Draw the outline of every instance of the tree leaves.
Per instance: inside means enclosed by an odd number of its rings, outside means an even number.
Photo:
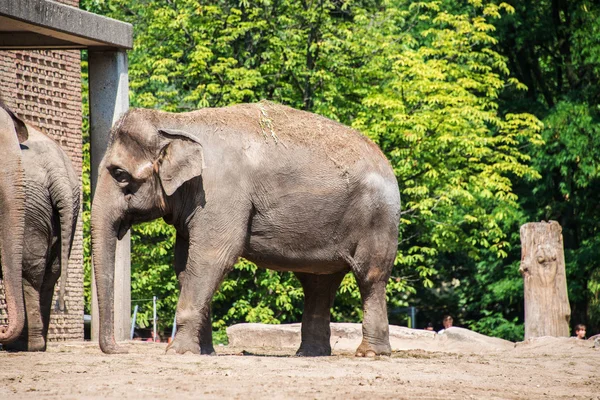
[[[416,303],[416,288],[431,288],[456,278],[453,273],[465,259],[472,268],[483,257],[504,258],[509,244],[507,216],[517,213],[519,206],[513,187],[514,177],[530,180],[540,178],[523,149],[541,145],[541,124],[531,113],[501,113],[500,100],[502,93],[525,89],[509,72],[508,60],[497,52],[494,20],[514,11],[509,5],[475,0],[456,7],[441,1],[406,2],[397,0],[369,1],[237,1],[147,0],[143,2],[83,0],[82,7],[135,24],[135,48],[129,53],[131,105],[177,111],[266,99],[313,111],[357,128],[376,142],[389,159],[400,184],[403,203],[399,249],[388,291],[390,309]],[[241,321],[289,322],[300,319],[302,296],[299,284],[292,275],[260,270],[242,259],[223,284],[213,303],[215,328]],[[134,295],[147,296],[146,290],[157,292],[173,306],[177,295],[171,289],[174,280],[162,267],[171,264],[172,231],[157,222],[134,228],[132,275],[146,286],[135,286]],[[360,299],[354,278],[348,275],[341,284],[332,317],[338,320],[355,320],[361,316]]]

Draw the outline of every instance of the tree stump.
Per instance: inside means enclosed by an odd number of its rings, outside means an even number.
[[[555,221],[528,223],[520,228],[522,251],[520,270],[524,280],[525,326],[525,339],[544,336],[569,337],[569,322],[571,313],[567,291],[564,254],[563,248],[562,227]]]

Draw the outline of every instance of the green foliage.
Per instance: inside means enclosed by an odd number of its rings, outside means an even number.
[[[600,293],[598,289],[599,253],[598,222],[600,215],[597,205],[600,200],[600,195],[596,189],[600,181],[600,119],[597,111],[587,104],[560,101],[545,119],[546,127],[543,133],[547,145],[534,154],[536,168],[543,173],[543,178],[533,191],[533,195],[523,204],[536,219],[550,219],[557,220],[563,228],[563,233],[568,286],[574,324],[581,322],[591,324],[590,331],[600,328],[600,308],[597,300]]]
[[[525,110],[502,112],[503,96],[520,96],[524,86],[510,74],[508,60],[498,53],[499,43],[492,24],[511,16],[514,10],[509,5],[475,0],[451,5],[441,1],[408,2],[396,0],[370,1],[326,1],[216,0],[202,3],[194,0],[82,0],[81,7],[135,24],[135,49],[129,53],[131,105],[177,111],[267,99],[316,112],[355,127],[377,142],[391,162],[400,185],[403,204],[398,257],[387,291],[390,309],[416,304],[426,310],[426,299],[449,300],[427,315],[464,309],[463,320],[475,321],[470,326],[507,337],[519,336],[519,321],[516,308],[498,310],[499,299],[517,297],[518,284],[511,253],[516,247],[514,233],[521,213],[513,182],[531,182],[541,176],[531,165],[531,153],[524,150],[541,146],[540,122]],[[278,323],[300,320],[303,292],[292,274],[262,270],[241,259],[213,299],[214,327],[218,329],[239,321]],[[132,238],[132,299],[159,296],[161,326],[170,326],[177,297],[177,286],[172,269],[173,231],[161,221],[134,227]],[[363,317],[354,276],[348,275],[341,284],[332,314],[334,321],[356,321]],[[508,276],[497,272],[510,269]]]
[[[89,110],[89,96],[88,73],[87,53],[83,53],[82,60],[82,124],[82,134],[83,138],[82,142],[82,193],[83,199],[81,216],[83,224],[83,247],[84,255],[83,259],[84,275],[84,314],[91,314],[91,298],[92,294],[91,287],[91,272],[92,268],[91,263],[91,191],[90,170],[91,166],[90,161]]]
[[[234,322],[256,322],[276,324],[283,322],[297,320],[301,315],[302,291],[292,274],[260,270],[251,262],[241,259],[222,285],[213,300],[213,311],[215,315],[213,325],[217,328],[222,329]]]
[[[517,317],[512,320],[508,320],[499,312],[494,313],[488,310],[482,310],[482,317],[479,321],[470,323],[469,328],[483,334],[500,337],[515,342],[523,340],[524,334],[524,327]]]
[[[153,311],[153,296],[157,296],[157,317],[159,326],[163,329],[173,324],[174,312],[178,300],[179,288],[173,269],[173,250],[175,230],[164,223],[152,222],[137,225],[132,228],[131,235],[132,246],[131,259],[131,290],[132,306],[139,305],[137,323],[141,328],[152,327]]]
[[[554,2],[545,0],[534,3],[515,3],[516,13],[499,21],[497,25],[500,51],[507,57],[513,73],[528,86],[528,91],[521,93],[507,93],[501,108],[515,112],[526,110],[543,119],[545,128],[542,134],[546,146],[524,149],[532,158],[534,167],[543,178],[533,187],[526,183],[518,183],[516,192],[519,196],[524,215],[520,223],[549,219],[558,221],[563,229],[569,296],[572,312],[571,324],[586,323],[590,332],[600,332],[600,309],[598,305],[598,260],[600,256],[597,237],[598,205],[598,164],[600,157],[598,150],[600,82],[600,4],[585,0]],[[518,261],[519,253],[510,256]]]
[[[505,60],[490,48],[496,41],[488,34],[494,28],[486,22],[485,15],[497,15],[498,8],[494,6],[474,7],[471,14],[449,14],[435,2],[411,4],[407,13],[398,13],[399,18],[410,14],[418,27],[406,33],[402,28],[383,41],[385,45],[364,68],[368,71],[390,71],[385,80],[379,79],[379,87],[362,100],[366,108],[358,114],[353,125],[367,133],[379,144],[390,159],[400,182],[404,209],[401,221],[402,242],[396,263],[408,273],[416,268],[427,286],[432,287],[427,277],[436,274],[435,265],[452,253],[467,254],[472,260],[479,260],[481,249],[487,249],[499,257],[506,257],[506,234],[500,222],[517,208],[517,199],[512,190],[511,176],[535,179],[539,175],[525,163],[530,159],[520,151],[520,146],[541,143],[539,122],[530,114],[499,114],[497,98],[504,87],[516,82],[509,80]],[[401,21],[393,24],[403,28]]]

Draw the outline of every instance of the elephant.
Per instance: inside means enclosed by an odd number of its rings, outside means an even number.
[[[257,103],[176,113],[144,109],[130,109],[111,128],[108,148],[99,166],[98,181],[92,205],[92,250],[99,309],[99,346],[104,353],[125,353],[126,349],[116,343],[114,335],[114,265],[116,244],[135,223],[161,218],[175,227],[174,268],[181,289],[176,311],[177,332],[167,348],[168,353],[214,354],[210,306],[213,295],[226,275],[241,256],[260,267],[278,271],[292,271],[300,281],[305,295],[298,356],[330,356],[330,310],[342,279],[349,271],[355,274],[363,304],[363,339],[354,355],[365,357],[391,354],[386,299],[386,287],[397,252],[400,197],[398,183],[390,164],[376,144],[355,130],[318,115],[265,101]]]
[[[25,319],[20,337],[2,342],[8,350],[45,351],[55,284],[61,278],[56,310],[66,311],[65,300],[67,269],[79,211],[80,199],[79,181],[68,156],[57,143],[34,126],[26,124],[11,113],[15,128],[20,125],[27,131],[27,139],[21,142],[20,154],[22,162],[25,204],[22,213],[24,236],[22,240],[22,252],[21,275],[24,312],[16,316]],[[5,285],[13,280],[10,276],[4,275]]]
[[[2,149],[2,157],[0,161],[0,257],[8,318],[8,326],[0,326],[0,343],[4,344],[16,340],[21,333],[24,325],[24,304],[22,286],[22,264],[24,225],[25,193],[21,151],[19,145],[26,140],[28,135],[27,130],[20,120],[9,110],[5,106],[0,97],[0,149]]]

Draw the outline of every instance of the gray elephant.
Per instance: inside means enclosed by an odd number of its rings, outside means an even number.
[[[22,248],[22,289],[24,297],[25,322],[20,338],[4,346],[10,350],[45,351],[46,342],[55,284],[61,275],[60,291],[56,309],[65,310],[64,298],[66,289],[67,267],[79,211],[80,197],[79,182],[68,157],[57,143],[31,125],[26,125],[12,114],[12,119],[16,127],[23,126],[27,133],[27,139],[21,143],[25,205],[23,212],[24,226],[24,236]],[[11,277],[4,277],[5,284],[11,281]]]
[[[24,325],[24,309],[22,285],[22,261],[24,226],[25,191],[24,186],[24,174],[22,166],[22,155],[18,144],[27,140],[27,130],[20,120],[9,110],[5,108],[0,97],[0,147],[2,154],[0,161],[0,257],[8,317],[8,325],[0,327],[0,343],[4,344],[16,340],[20,335]]]
[[[114,340],[114,262],[116,241],[124,235],[132,224],[162,217],[176,228],[175,267],[181,290],[176,312],[177,332],[167,351],[213,354],[210,306],[213,294],[239,257],[254,261],[259,267],[282,271],[293,271],[303,286],[305,298],[301,332],[302,341],[297,356],[330,356],[330,312],[337,288],[346,273],[353,272],[358,282],[364,309],[363,340],[356,352],[357,356],[387,355],[391,353],[386,304],[386,287],[397,250],[400,199],[398,185],[390,164],[376,145],[356,131],[318,115],[266,102],[177,114],[140,109],[128,111],[113,127],[107,151],[100,165],[99,177],[92,208],[92,244],[100,317],[100,347],[106,353],[125,352]]]

